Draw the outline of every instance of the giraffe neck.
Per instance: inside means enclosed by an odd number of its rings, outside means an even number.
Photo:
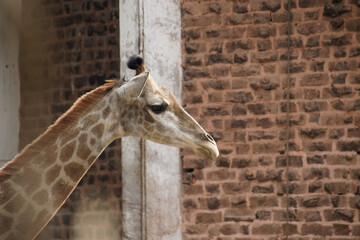
[[[117,106],[108,102],[112,102],[111,92],[77,118],[68,117],[71,121],[69,125],[57,133],[56,124],[60,124],[61,120],[43,134],[24,150],[0,171],[0,239],[33,239],[55,214],[75,188],[78,183],[106,146],[116,138],[121,137],[122,130],[116,131],[118,135],[110,134],[119,126],[118,121],[117,111],[110,106]],[[70,113],[65,114],[63,118],[72,113],[70,109]]]

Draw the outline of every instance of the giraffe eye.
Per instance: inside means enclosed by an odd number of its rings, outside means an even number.
[[[154,112],[155,114],[159,114],[163,112],[167,109],[167,105],[162,104],[160,105],[150,105],[149,107],[153,113]]]

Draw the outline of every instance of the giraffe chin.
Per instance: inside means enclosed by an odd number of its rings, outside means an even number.
[[[197,147],[199,148],[194,149],[195,154],[200,157],[210,158],[214,158],[218,157],[219,153],[219,151],[216,145],[210,144],[212,145],[208,144],[210,145],[203,146]]]

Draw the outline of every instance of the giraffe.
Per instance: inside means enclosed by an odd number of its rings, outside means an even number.
[[[112,80],[84,95],[62,116],[40,136],[27,146],[12,160],[0,170],[0,239],[33,239],[42,230],[63,204],[87,171],[104,149],[108,145],[115,139],[130,135],[140,137],[164,144],[178,147],[192,149],[198,156],[216,158],[219,152],[215,141],[180,105],[170,91],[157,85],[147,70],[141,57],[133,56],[128,60],[128,67],[136,71],[136,75],[127,82]]]

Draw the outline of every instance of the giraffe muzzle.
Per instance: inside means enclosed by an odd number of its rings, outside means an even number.
[[[201,134],[201,139],[203,140],[194,151],[195,151],[196,154],[203,157],[207,157],[214,158],[218,157],[219,153],[219,151],[216,143],[213,137],[209,134],[205,132]]]

